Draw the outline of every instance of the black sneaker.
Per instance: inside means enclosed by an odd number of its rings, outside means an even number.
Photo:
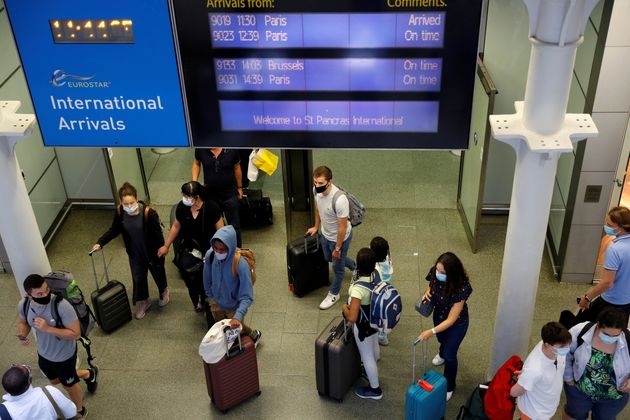
[[[99,368],[96,366],[92,367],[94,368],[89,369],[90,373],[90,377],[89,378],[85,380],[87,387],[88,391],[91,393],[95,393],[96,390],[98,385],[98,380]]]
[[[261,339],[262,335],[261,331],[259,330],[253,330],[250,336],[254,342],[255,348],[257,347]]]
[[[77,411],[77,416],[74,418],[77,420],[83,420],[87,418],[88,412],[87,408],[84,404],[81,411]]]

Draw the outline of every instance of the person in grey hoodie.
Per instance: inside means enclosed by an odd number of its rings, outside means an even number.
[[[225,319],[231,319],[231,328],[242,327],[242,335],[249,335],[257,347],[262,333],[258,330],[253,330],[242,322],[249,306],[254,302],[251,272],[248,264],[243,257],[239,259],[237,266],[237,275],[235,276],[232,269],[237,247],[236,230],[229,225],[219,229],[210,240],[211,248],[207,252],[204,258],[203,281],[205,291],[215,322]]]
[[[370,248],[374,251],[376,258],[376,264],[375,268],[379,275],[382,281],[390,282],[393,272],[393,266],[390,254],[388,241],[378,235],[370,241]],[[378,337],[378,341],[380,345],[386,346],[389,344],[387,332],[379,332]]]

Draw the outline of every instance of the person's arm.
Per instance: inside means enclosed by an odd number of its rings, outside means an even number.
[[[424,331],[420,334],[419,339],[423,341],[428,339],[436,334],[444,331],[451,327],[456,321],[461,313],[463,309],[465,304],[465,300],[455,303],[452,307],[446,320],[437,325],[433,328]]]
[[[241,199],[243,198],[243,191],[242,176],[242,172],[240,162],[234,165],[234,174],[236,182],[237,190],[238,194],[238,198]]]
[[[515,398],[520,396],[524,394],[526,391],[526,389],[517,383],[510,389],[510,395]]]
[[[29,332],[30,334],[31,328],[29,324],[28,324],[26,320],[20,318],[18,321],[17,333],[16,336],[20,344],[25,345],[31,344],[30,343],[30,339],[28,338]]]
[[[161,224],[159,216],[156,210],[152,208],[149,208],[148,217],[149,226],[150,232],[150,236],[151,240],[157,242],[151,245],[150,249],[154,249],[155,245],[159,247],[163,246],[165,242]]]
[[[251,273],[248,264],[241,258],[237,266],[238,274],[239,289],[238,292],[238,306],[235,311],[234,320],[239,321],[231,324],[232,328],[236,328],[240,324],[248,309],[254,301],[252,280],[251,279]]]
[[[163,246],[159,248],[157,254],[159,258],[167,254],[171,245],[180,232],[181,225],[177,219],[175,219],[170,229],[166,239]]]
[[[593,300],[612,287],[614,283],[614,281],[617,271],[604,268],[602,276],[598,284],[593,285],[585,294],[580,300],[579,305],[581,308],[585,309],[589,307],[592,300]]]
[[[315,225],[307,230],[306,234],[310,236],[315,235],[319,230],[321,222],[317,206],[315,206]]]
[[[208,304],[213,296],[212,289],[212,264],[210,256],[214,251],[211,249],[206,252],[206,255],[204,256],[203,275],[203,281],[204,289],[207,299]]]
[[[360,298],[352,297],[349,305],[344,303],[342,306],[342,313],[344,317],[347,321],[352,323],[356,323],[359,317],[361,303]]]
[[[76,405],[59,390],[53,386],[47,384],[46,388],[50,394],[57,404],[62,413],[65,418],[69,419],[75,417],[77,413]]]
[[[347,218],[337,218],[338,227],[338,231],[337,235],[335,248],[332,254],[332,258],[336,260],[341,258],[341,248],[343,244],[347,230],[347,226],[348,220]]]
[[[114,214],[114,218],[110,227],[107,232],[106,232],[98,239],[96,244],[91,248],[95,251],[99,251],[99,250],[122,232],[122,218],[116,211]]]
[[[192,168],[192,176],[191,180],[194,181],[198,181],[199,176],[201,168],[201,163],[198,159],[193,159]]]
[[[80,336],[80,323],[78,319],[76,319],[66,325],[64,322],[64,328],[60,328],[54,327],[49,325],[46,320],[40,317],[36,317],[34,320],[34,327],[38,330],[49,334],[54,335],[60,338],[70,340],[77,340]]]

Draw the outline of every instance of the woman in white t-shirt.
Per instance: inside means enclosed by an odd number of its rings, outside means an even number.
[[[563,378],[567,355],[569,351],[572,338],[568,330],[561,324],[557,322],[550,322],[541,327],[541,339],[530,353],[525,362],[517,383],[512,387],[510,393],[512,397],[516,397],[521,420],[547,420],[553,417],[558,407],[563,386]]]
[[[379,384],[377,362],[380,357],[380,351],[377,331],[369,326],[369,320],[371,289],[360,284],[363,283],[372,283],[375,278],[374,274],[376,259],[374,252],[369,248],[362,248],[358,252],[356,260],[356,279],[351,284],[349,291],[349,304],[342,305],[342,312],[345,319],[354,324],[353,328],[354,334],[366,375],[369,382],[369,386],[355,388],[355,394],[361,398],[380,400],[383,394]]]

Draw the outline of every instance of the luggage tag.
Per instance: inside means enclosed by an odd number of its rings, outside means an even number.
[[[425,380],[421,379],[419,380],[418,381],[418,385],[422,388],[428,392],[431,392],[433,389],[433,385],[432,385],[428,382]]]

